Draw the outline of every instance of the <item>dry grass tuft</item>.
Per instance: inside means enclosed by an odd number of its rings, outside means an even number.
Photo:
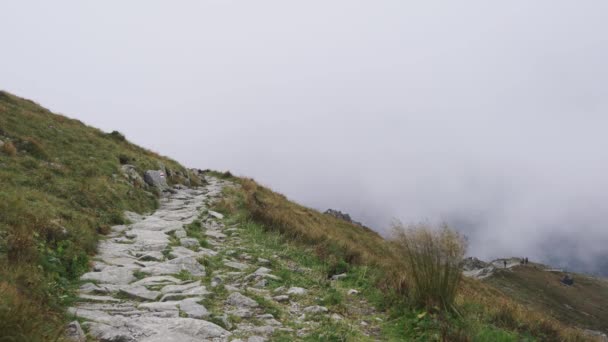
[[[422,224],[407,226],[397,222],[393,228],[394,232],[392,241],[396,252],[405,263],[407,267],[407,273],[410,277],[411,288],[409,295],[414,304],[428,309],[439,308],[450,310],[454,309],[454,301],[462,276],[462,262],[466,249],[466,240],[456,232],[448,228],[445,224],[436,229],[427,224]]]
[[[17,150],[13,143],[9,141],[7,143],[6,141],[2,147],[2,151],[9,156],[13,157],[17,155]]]

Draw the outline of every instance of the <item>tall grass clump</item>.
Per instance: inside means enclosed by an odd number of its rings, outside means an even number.
[[[466,241],[461,235],[450,229],[445,224],[437,229],[428,224],[419,224],[406,226],[401,223],[396,223],[393,228],[393,237],[392,241],[396,252],[402,259],[406,268],[406,274],[410,276],[409,284],[410,288],[408,294],[413,304],[430,310],[438,308],[450,311],[454,309],[454,303],[456,295],[462,276],[462,262],[466,249]]]

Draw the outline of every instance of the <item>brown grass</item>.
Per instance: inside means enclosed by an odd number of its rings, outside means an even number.
[[[17,155],[17,150],[13,143],[9,141],[6,141],[2,147],[2,151],[9,156],[13,157]]]
[[[240,200],[247,209],[252,219],[268,228],[306,245],[315,247],[317,255],[331,263],[336,263],[343,261],[352,264],[381,265],[392,259],[393,255],[386,241],[379,235],[369,229],[355,225],[328,215],[322,215],[318,211],[302,206],[290,201],[284,196],[259,185],[251,179],[238,179],[242,190]],[[220,204],[228,211],[235,211],[239,205],[232,200],[225,200]]]
[[[462,236],[450,229],[444,224],[438,229],[426,224],[420,224],[405,226],[399,222],[393,226],[394,232],[392,240],[396,253],[405,263],[407,267],[406,273],[410,278],[411,288],[409,296],[413,303],[428,310],[438,307],[449,311],[454,309],[454,301],[462,276],[462,262],[466,249],[466,242]]]
[[[244,208],[252,219],[269,230],[279,232],[293,241],[308,247],[314,247],[318,256],[331,264],[343,260],[351,264],[373,266],[382,276],[374,280],[381,289],[387,294],[391,292],[407,296],[411,288],[412,279],[407,270],[407,261],[384,239],[376,233],[366,228],[351,224],[290,201],[284,196],[261,186],[251,179],[230,178],[240,186],[217,203],[220,210],[233,213]],[[531,334],[541,341],[589,341],[588,337],[584,336],[579,330],[568,326],[550,317],[548,313],[535,311],[521,305],[494,288],[476,280],[463,279],[458,289],[455,302],[457,307],[462,308],[473,305],[480,308],[470,312],[462,312],[466,320],[477,320],[509,330]],[[458,248],[452,248],[454,260],[458,259],[462,251]]]

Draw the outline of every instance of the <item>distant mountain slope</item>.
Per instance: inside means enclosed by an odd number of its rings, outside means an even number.
[[[506,270],[498,268],[493,275],[483,281],[498,289],[506,295],[529,307],[548,314],[567,324],[579,326],[595,330],[608,331],[608,280],[580,274],[568,273],[574,280],[574,284],[568,287],[559,281],[567,274],[560,271],[547,271],[546,267],[536,264],[530,264],[523,266],[516,266]]]
[[[99,234],[109,231],[110,225],[123,223],[123,210],[143,212],[156,208],[158,193],[143,182],[144,171],[151,169],[166,171],[170,183],[186,183],[197,180],[190,175],[188,170],[176,162],[129,143],[119,132],[105,133],[75,120],[54,114],[33,102],[0,91],[0,333],[11,331],[16,335],[23,334],[18,340],[48,340],[61,325],[52,313],[69,299],[67,290],[71,280],[87,269],[89,255],[94,252]]]

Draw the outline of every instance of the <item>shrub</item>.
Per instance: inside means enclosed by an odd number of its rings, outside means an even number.
[[[17,155],[17,150],[13,143],[9,141],[7,143],[6,141],[2,147],[2,151],[6,154],[12,157]]]
[[[111,133],[107,134],[107,135],[113,139],[117,140],[118,141],[126,141],[126,137],[121,133],[117,131],[112,131]]]
[[[462,277],[462,268],[461,263],[465,253],[466,247],[465,239],[456,232],[452,231],[444,224],[437,230],[427,224],[420,224],[407,227],[398,222],[394,227],[394,235],[392,240],[396,252],[403,260],[410,278],[411,287],[409,293],[410,298],[415,305],[429,309],[439,308],[447,310],[454,310],[454,302],[457,290]]]
[[[131,160],[132,159],[128,156],[124,154],[120,154],[118,157],[119,161],[121,165],[129,164]]]
[[[30,137],[26,138],[25,138],[22,144],[22,149],[26,151],[31,155],[36,158],[43,159],[48,159],[48,155],[41,142],[34,138]]]

